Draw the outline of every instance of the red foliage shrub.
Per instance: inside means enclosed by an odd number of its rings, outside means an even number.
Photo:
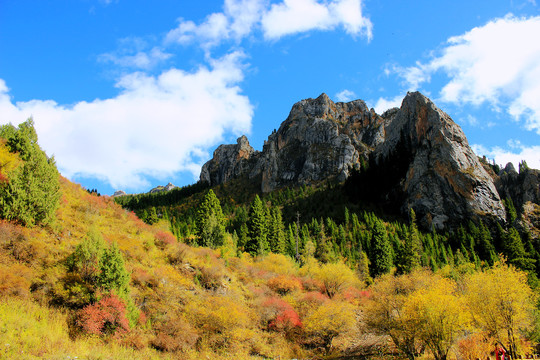
[[[173,245],[177,243],[177,239],[171,233],[163,231],[160,231],[155,234],[155,244],[162,249],[169,245]]]
[[[350,287],[344,291],[342,297],[347,301],[351,303],[358,304],[359,304],[370,298],[371,294],[371,291],[367,290],[360,290],[356,288],[352,287]]]
[[[112,335],[121,334],[129,331],[129,323],[126,314],[126,307],[124,303],[119,297],[112,293],[111,295],[104,297],[98,302],[87,306],[79,311],[77,323],[84,331],[90,334],[103,335]]]
[[[275,297],[271,297],[265,301],[262,305],[265,309],[267,320],[267,326],[269,330],[281,332],[289,332],[294,329],[302,327],[302,323],[297,313],[290,304],[279,298]]]
[[[283,275],[280,275],[273,278],[268,281],[268,286],[280,295],[285,295],[294,291],[302,289],[302,284],[300,280],[296,277]]]
[[[8,181],[8,179],[6,175],[4,175],[1,171],[0,173],[0,183],[7,183]]]

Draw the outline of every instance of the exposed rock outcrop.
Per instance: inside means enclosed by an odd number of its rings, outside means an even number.
[[[150,190],[149,193],[156,193],[168,191],[172,190],[175,188],[177,188],[178,187],[169,182],[167,185],[163,186],[158,186]]]
[[[308,184],[329,179],[343,181],[349,177],[354,169],[363,171],[368,179],[371,171],[370,184],[381,182],[386,186],[377,187],[376,200],[397,202],[396,207],[406,214],[410,208],[414,208],[423,227],[440,229],[477,216],[489,216],[500,220],[504,219],[504,209],[493,177],[488,174],[470,147],[462,130],[451,118],[420,93],[414,91],[404,98],[401,108],[388,110],[381,117],[360,100],[344,103],[334,103],[325,93],[315,99],[302,100],[294,105],[289,115],[277,131],[272,133],[265,142],[262,152],[254,151],[245,136],[239,138],[236,145],[222,145],[217,148],[212,159],[203,166],[200,179],[213,186],[244,175],[261,182],[261,191],[268,192],[286,186]],[[524,189],[522,203],[529,201],[538,202],[538,183],[529,175],[520,180]],[[500,188],[517,181],[510,175],[501,181]],[[372,170],[387,166],[384,172]],[[368,163],[371,169],[367,170],[362,165]],[[376,178],[383,173],[385,179]]]
[[[497,190],[503,199],[508,198],[512,199],[513,202],[517,209],[522,209],[527,202],[540,204],[540,170],[531,169],[525,166],[520,166],[519,173],[516,170],[510,162],[500,173],[496,181]]]
[[[426,228],[433,226],[438,229],[443,229],[448,221],[454,222],[481,215],[490,215],[500,219],[504,218],[504,209],[492,178],[486,171],[470,147],[462,130],[448,115],[438,108],[427,98],[418,92],[407,94],[403,101],[401,108],[390,117],[385,126],[385,140],[374,150],[375,159],[388,158],[397,150],[409,152],[411,161],[404,178],[400,182],[401,189],[404,193],[405,201],[402,205],[402,212],[407,211],[409,207],[413,207]]]
[[[251,167],[253,167],[254,162],[249,160],[255,160],[259,154],[250,145],[246,135],[237,139],[237,144],[233,145],[221,145],[214,151],[212,159],[203,165],[200,176],[200,180],[213,185],[224,183],[233,178],[238,177],[251,171]]]

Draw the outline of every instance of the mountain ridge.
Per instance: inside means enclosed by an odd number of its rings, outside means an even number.
[[[360,173],[358,187],[371,186],[377,189],[370,196],[373,202],[393,202],[402,214],[407,214],[411,208],[417,213],[419,222],[424,228],[441,230],[471,218],[488,217],[504,222],[505,212],[500,192],[504,197],[519,198],[525,182],[519,183],[512,177],[503,181],[489,173],[471,148],[461,128],[429,99],[418,92],[408,92],[399,108],[393,108],[379,115],[362,100],[335,103],[324,93],[316,98],[302,100],[293,105],[289,115],[276,131],[269,135],[261,151],[254,150],[245,136],[239,137],[237,144],[220,146],[214,151],[213,158],[203,165],[199,180],[213,186],[247,175],[253,181],[260,181],[261,192],[266,193],[288,186],[306,185],[320,181],[334,180],[340,182],[350,179],[353,173]],[[527,199],[538,204],[540,198],[538,188],[540,174],[531,171],[526,183],[529,189]],[[503,190],[505,185],[516,190]],[[517,201],[521,206],[526,202]],[[389,168],[381,171],[381,167]]]

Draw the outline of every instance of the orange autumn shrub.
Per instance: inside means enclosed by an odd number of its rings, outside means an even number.
[[[27,297],[30,292],[30,280],[32,276],[32,271],[23,265],[15,264],[10,266],[0,265],[0,296],[12,296]]]
[[[302,283],[298,278],[290,276],[284,275],[279,275],[267,281],[268,286],[274,291],[280,295],[285,295],[302,289]]]
[[[485,334],[479,333],[474,333],[460,340],[457,344],[457,351],[461,359],[467,360],[486,359],[494,349],[495,340],[491,338],[485,336]]]

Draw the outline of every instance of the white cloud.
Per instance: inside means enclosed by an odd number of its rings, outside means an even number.
[[[263,15],[262,22],[262,26],[265,38],[270,39],[277,39],[283,36],[315,30],[332,30],[341,24],[350,35],[364,35],[369,41],[372,37],[372,24],[369,19],[365,18],[362,13],[362,5],[361,0],[338,0],[327,2],[320,2],[316,0],[285,0],[281,3],[272,5],[269,11]]]
[[[238,40],[250,34],[258,22],[260,22],[261,17],[268,2],[264,0],[225,0],[224,9],[225,13],[231,20],[230,28],[234,37]]]
[[[230,33],[229,26],[229,19],[222,13],[214,13],[207,16],[204,22],[197,26],[193,21],[186,21],[180,18],[178,27],[170,31],[166,36],[165,41],[168,42],[176,42],[185,45],[196,41],[206,47],[216,45],[221,41],[228,38]]]
[[[174,69],[166,71],[155,77],[138,72],[124,76],[117,83],[121,93],[113,98],[88,102],[80,102],[72,106],[64,106],[52,101],[35,100],[13,104],[5,82],[0,79],[0,123],[20,123],[30,116],[34,118],[41,145],[49,154],[54,154],[61,172],[68,177],[80,175],[104,179],[116,188],[142,190],[148,186],[147,176],[164,178],[183,170],[198,172],[200,168],[198,156],[207,154],[208,148],[223,140],[225,133],[242,134],[250,131],[253,108],[246,96],[242,95],[238,85],[243,79],[242,62],[243,54],[236,52],[211,62],[210,68],[202,66],[191,72]]]
[[[504,18],[496,19],[483,26],[474,28],[462,35],[450,38],[440,53],[425,64],[419,63],[412,67],[395,70],[413,87],[418,87],[424,82],[429,82],[433,74],[438,71],[444,72],[450,79],[441,90],[441,99],[448,102],[480,104],[488,103],[496,110],[506,107],[515,120],[524,119],[526,128],[540,133],[540,65],[540,42],[536,39],[535,34],[540,34],[540,16],[527,18],[519,18],[509,15]]]
[[[138,51],[133,54],[127,54],[107,53],[99,56],[99,60],[105,62],[109,62],[122,67],[143,69],[146,70],[150,69],[162,62],[170,58],[172,55],[164,52],[156,46],[149,51]]]
[[[353,100],[357,97],[355,93],[354,92],[347,89],[344,89],[344,90],[336,94],[335,96],[338,102],[347,102]]]
[[[489,149],[484,146],[475,144],[471,146],[475,153],[480,156],[484,155],[490,159],[494,159],[497,164],[504,166],[509,162],[513,163],[515,169],[518,169],[519,163],[524,160],[525,160],[530,168],[540,169],[540,146],[525,146],[519,143],[514,142],[511,146],[513,150],[507,150],[500,147],[494,147]]]
[[[385,112],[386,110],[397,107],[399,108],[400,107],[404,97],[403,95],[398,95],[395,97],[390,99],[380,98],[377,101],[374,107],[376,113],[381,114]]]
[[[223,12],[210,14],[199,25],[189,20],[179,19],[179,25],[168,33],[165,40],[169,43],[174,42],[182,44],[188,44],[196,42],[207,49],[217,45],[226,40],[232,39],[238,41],[253,33],[256,29],[260,29],[266,39],[275,40],[285,36],[315,30],[332,30],[341,25],[347,33],[354,36],[361,35],[371,41],[372,35],[372,22],[362,14],[362,0],[334,0],[330,1],[310,0],[288,0],[270,5],[269,0],[225,0]]]

